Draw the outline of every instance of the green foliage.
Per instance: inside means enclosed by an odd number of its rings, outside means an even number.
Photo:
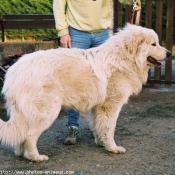
[[[0,7],[0,13],[1,15],[8,14],[53,14],[53,10],[52,6],[53,0],[1,0]],[[41,29],[35,30],[37,29],[29,30],[21,29],[23,30],[6,30],[6,33],[8,37],[8,39],[20,38],[22,37],[12,36],[12,34],[24,34],[26,33],[35,34],[31,37],[37,40],[40,40],[47,37],[55,38],[57,37],[57,33],[56,29]],[[25,36],[24,39],[26,39],[29,37]]]
[[[3,14],[51,14],[53,13],[52,6],[52,0],[1,0],[0,7],[0,13]]]

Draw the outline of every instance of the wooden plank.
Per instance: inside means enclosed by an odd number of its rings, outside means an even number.
[[[152,28],[152,0],[146,0],[146,13],[145,26],[148,28]]]
[[[146,0],[146,12],[145,16],[146,14],[145,19],[145,26],[148,28],[152,28],[152,0]],[[151,79],[151,73],[149,70],[148,75],[148,80]],[[145,84],[148,86],[150,86],[150,83]]]
[[[162,44],[162,26],[163,10],[163,0],[157,0],[156,3],[156,33],[157,33],[159,37],[159,42],[161,46]],[[155,67],[155,72],[154,77],[156,81],[159,80],[161,80],[161,67]],[[162,84],[158,83],[155,83],[155,86],[159,86]]]
[[[5,29],[42,29],[55,28],[55,20],[38,20],[40,19],[36,20],[33,19],[25,21],[20,20],[16,21],[18,20],[13,21],[11,20],[7,20],[5,25]]]
[[[125,22],[129,22],[129,24],[131,20],[132,6],[126,5],[125,10]]]
[[[42,29],[55,28],[55,23],[54,16],[52,15],[5,15],[2,17],[6,19],[5,29]]]
[[[123,21],[122,12],[123,12],[122,8],[123,8],[121,3],[118,2],[118,14],[117,12],[118,16],[118,28],[122,28],[122,19]]]
[[[119,0],[114,0],[114,19],[113,28],[113,32],[116,33],[119,27],[120,29],[122,26],[122,4],[117,1]]]
[[[166,30],[166,48],[172,52],[173,42],[173,23],[174,7],[174,2],[175,4],[174,0],[168,0],[167,3],[167,18],[166,27],[167,25]],[[166,61],[165,68],[165,81],[171,81],[172,79],[172,57],[171,57]]]
[[[113,33],[115,33],[117,29],[117,0],[114,0],[113,3],[113,17],[114,15],[113,22]]]
[[[24,14],[20,15],[3,15],[3,18],[8,19],[54,19],[54,16],[52,15],[47,15],[37,14],[33,14],[25,15],[27,14]]]
[[[16,22],[10,22],[6,21],[8,22],[5,24],[5,29],[42,29],[55,28],[55,23],[54,21],[50,22],[40,23],[36,23],[35,21],[31,21],[29,25],[29,22],[23,22],[23,23],[18,21]]]

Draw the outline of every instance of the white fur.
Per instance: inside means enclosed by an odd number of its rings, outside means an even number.
[[[138,94],[141,90],[143,85],[147,80],[148,72],[150,65],[147,61],[147,56],[152,56],[158,60],[162,60],[166,58],[166,49],[162,47],[158,44],[158,38],[156,33],[152,30],[133,25],[127,24],[125,28],[121,30],[99,47],[86,50],[76,49],[65,49],[61,48],[44,51],[39,51],[29,54],[24,55],[17,63],[10,67],[6,75],[4,86],[2,92],[5,95],[7,111],[11,119],[7,122],[0,120],[0,139],[3,143],[13,147],[16,155],[22,155],[30,160],[39,161],[48,160],[47,156],[39,154],[37,148],[37,142],[41,134],[53,124],[59,113],[62,107],[66,107],[73,108],[82,112],[91,111],[91,122],[95,137],[95,142],[103,146],[108,150],[114,153],[125,153],[124,147],[117,146],[114,140],[114,135],[117,119],[122,106],[127,102],[129,97],[134,94]],[[152,46],[151,43],[156,43],[156,46]]]

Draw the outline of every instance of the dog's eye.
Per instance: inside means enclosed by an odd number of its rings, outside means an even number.
[[[154,43],[150,45],[155,46],[156,46],[156,43]]]

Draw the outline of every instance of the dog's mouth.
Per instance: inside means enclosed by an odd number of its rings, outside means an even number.
[[[162,61],[159,61],[154,58],[150,56],[148,58],[147,56],[147,61],[155,66],[161,66],[162,65]]]

